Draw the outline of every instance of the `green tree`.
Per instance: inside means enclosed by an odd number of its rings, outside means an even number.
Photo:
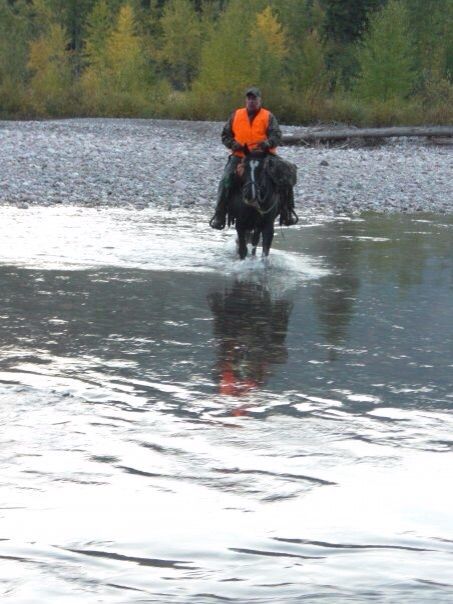
[[[108,101],[109,92],[108,79],[108,60],[107,45],[108,39],[113,29],[113,17],[106,0],[99,0],[94,6],[87,18],[85,26],[86,34],[84,52],[86,67],[81,77],[81,85],[83,92],[84,106],[89,113],[105,112]]]
[[[29,14],[35,31],[35,35],[41,35],[43,27],[46,28],[45,19],[50,17],[53,22],[60,25],[66,33],[68,49],[72,51],[70,55],[72,68],[74,75],[78,77],[82,68],[82,52],[84,32],[84,23],[96,0],[33,0],[33,2],[29,2]]]
[[[369,21],[374,12],[385,4],[388,0],[319,0],[324,10],[324,21],[322,29],[326,46],[326,61],[331,74],[332,87],[339,84],[348,88],[358,69],[355,50],[355,45],[363,36],[367,29]]]
[[[87,66],[82,76],[82,83],[86,109],[90,114],[115,115],[148,115],[153,105],[161,101],[162,92],[157,81],[153,67],[150,63],[146,40],[140,32],[135,14],[130,4],[123,4],[113,19],[110,4],[107,0],[99,0],[89,16],[86,28],[87,36],[85,41]]]
[[[326,66],[326,53],[324,45],[317,30],[315,29],[306,33],[303,39],[300,50],[298,70],[293,76],[292,80],[293,84],[293,90],[307,99],[308,98],[316,99],[327,95],[329,84],[329,76]]]
[[[229,106],[240,98],[245,87],[256,81],[258,74],[258,67],[254,57],[250,54],[250,36],[255,24],[259,6],[258,0],[251,0],[246,4],[241,0],[232,0],[220,16],[216,25],[213,29],[211,36],[202,48],[200,73],[194,89],[197,95],[208,95],[215,103],[219,103],[219,113],[225,112]]]
[[[136,25],[138,33],[142,36],[146,36],[154,38],[161,36],[161,29],[160,20],[164,9],[168,0],[160,1],[162,0],[130,0],[130,5],[132,8],[136,17]],[[113,4],[116,2],[120,2],[125,0],[114,0]],[[113,10],[117,11],[118,6]],[[112,4],[109,0],[109,5],[113,5]]]
[[[29,51],[28,67],[32,73],[29,85],[29,90],[33,108],[40,114],[60,115],[70,112],[73,107],[73,87],[71,63],[71,56],[69,48],[69,37],[64,28],[53,20],[47,5],[43,2],[36,2],[36,8],[39,12],[39,18],[42,29],[41,35],[30,42]]]
[[[423,72],[429,72],[432,68],[441,69],[446,73],[448,68],[447,64],[449,52],[453,50],[452,46],[453,42],[453,3],[449,0],[405,0],[405,4],[411,29],[415,40],[414,49],[417,62]]]
[[[382,101],[407,98],[413,89],[415,81],[415,76],[413,54],[413,42],[409,28],[408,17],[404,4],[399,0],[390,0],[389,4],[371,18],[369,30],[358,50],[358,61],[360,68],[360,75],[356,83],[355,90],[359,97],[367,101],[377,100]]]
[[[213,21],[217,20],[225,9],[226,6],[229,0],[193,0],[195,11],[202,17],[208,18]]]
[[[380,8],[385,4],[387,0],[321,0],[325,13],[324,29],[327,36],[331,41],[345,45],[355,41],[362,37],[367,28],[369,19],[373,12]]]
[[[288,53],[286,35],[281,25],[269,5],[264,10],[258,13],[249,36],[250,55],[255,63],[256,69],[255,80],[261,83],[266,97],[271,102],[272,91],[276,91],[279,96],[281,93],[281,88],[284,83],[283,63]]]
[[[59,15],[58,21],[65,29],[69,35],[69,43],[71,48],[76,56],[80,55],[82,49],[83,37],[83,28],[87,16],[95,4],[96,0],[48,0],[50,6],[54,15]]]
[[[114,17],[112,14],[107,0],[99,0],[94,6],[91,12],[88,16],[85,24],[86,36],[84,42],[84,57],[89,66],[100,71],[105,71],[107,63],[107,41],[113,30],[114,24]]]
[[[25,15],[19,7],[13,7],[5,0],[0,0],[0,113],[18,113],[25,110],[26,98],[26,91],[28,48],[29,26]]]
[[[311,28],[312,24],[312,0],[269,0],[269,6],[271,6],[287,35],[288,39],[291,43],[291,50],[297,47],[300,36]]]
[[[146,71],[146,62],[143,51],[142,39],[137,35],[135,18],[131,6],[127,4],[120,8],[115,27],[107,39],[106,44],[109,83],[112,87],[112,91],[123,93],[139,94],[148,80],[148,75]]]
[[[136,34],[140,36],[142,43],[142,47],[148,66],[150,72],[155,73],[164,72],[165,67],[160,58],[160,50],[162,46],[162,37],[163,35],[161,23],[161,19],[164,7],[166,6],[167,0],[129,0],[129,3],[133,10],[135,17]],[[125,0],[119,0],[124,3]],[[109,7],[112,2],[109,1]],[[118,2],[118,0],[113,1]]]
[[[449,0],[409,0],[404,0],[409,15],[410,27],[415,39],[415,60],[417,64],[419,77],[417,83],[418,99],[422,102],[427,115],[432,115],[435,122],[440,119],[448,123],[452,121],[453,93],[453,3]]]
[[[325,15],[319,0],[273,0],[272,4],[285,31],[288,49],[285,62],[285,68],[290,88],[298,95],[314,97],[327,92],[328,79],[326,61],[326,51],[324,42],[320,33],[323,27]]]
[[[166,66],[166,73],[174,87],[178,89],[186,89],[194,77],[199,66],[201,51],[201,25],[200,20],[190,0],[169,0],[165,5],[161,21],[163,36],[163,45],[160,56]]]

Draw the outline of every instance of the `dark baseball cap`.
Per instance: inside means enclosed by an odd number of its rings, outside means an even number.
[[[259,88],[255,87],[249,87],[245,92],[245,96],[253,96],[262,98],[261,97],[261,92]]]

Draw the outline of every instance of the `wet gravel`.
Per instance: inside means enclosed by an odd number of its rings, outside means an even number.
[[[174,208],[194,205],[212,208],[215,203],[217,184],[228,154],[220,141],[221,123],[160,120],[113,119],[71,119],[55,121],[0,121],[0,204],[25,208],[58,204],[94,207],[129,207],[138,209],[155,206]],[[391,139],[378,147],[354,146],[280,147],[280,155],[298,165],[298,183],[296,187],[296,204],[300,214],[356,214],[366,210],[381,212],[424,212],[453,213],[453,146],[433,144],[424,139]],[[295,128],[282,126],[283,133],[291,133]]]

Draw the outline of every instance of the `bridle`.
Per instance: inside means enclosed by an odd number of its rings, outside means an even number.
[[[275,201],[268,209],[263,210],[261,205],[264,200],[265,196],[263,193],[263,187],[256,175],[256,171],[261,161],[253,158],[248,160],[250,169],[250,178],[244,182],[243,187],[244,193],[242,197],[245,204],[253,208],[262,216],[267,214],[274,210],[278,202],[277,196],[275,196]],[[246,194],[251,191],[251,197],[249,198]]]

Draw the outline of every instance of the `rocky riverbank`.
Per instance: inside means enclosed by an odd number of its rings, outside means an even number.
[[[27,207],[59,204],[92,207],[129,207],[138,209],[155,206],[173,208],[195,205],[209,207],[208,213],[215,203],[217,184],[227,157],[227,152],[220,142],[221,123],[122,119],[72,119],[57,121],[40,121],[0,122],[0,204]],[[298,165],[298,183],[296,189],[296,203],[299,214],[314,214],[333,215],[366,211],[389,212],[422,212],[453,213],[453,147],[430,144],[423,139],[394,139],[380,147],[280,147],[280,155]],[[285,133],[291,133],[292,127],[282,127]]]

